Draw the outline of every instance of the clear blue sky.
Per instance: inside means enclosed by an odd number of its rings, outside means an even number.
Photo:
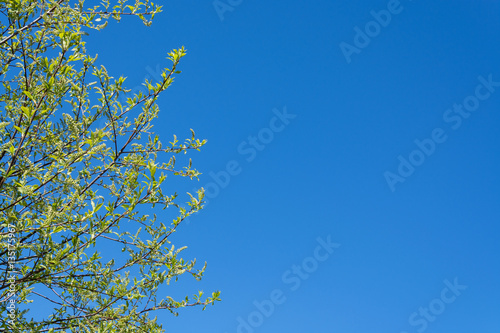
[[[126,19],[90,36],[87,47],[114,76],[125,75],[131,89],[159,67],[170,66],[165,57],[168,50],[184,45],[188,51],[173,86],[160,99],[161,114],[156,129],[167,142],[175,132],[179,137],[189,137],[189,127],[209,143],[199,152],[192,153],[193,163],[203,174],[199,182],[186,185],[186,191],[200,185],[210,189],[208,206],[173,236],[174,244],[190,246],[184,255],[209,264],[203,282],[182,281],[166,289],[166,294],[181,295],[200,289],[209,292],[220,288],[223,301],[205,311],[187,308],[176,318],[165,312],[157,313],[167,332],[262,333],[289,332],[391,333],[412,332],[496,333],[500,331],[499,237],[500,207],[499,145],[500,105],[500,2],[491,0],[469,1],[361,1],[272,1],[220,0],[218,13],[211,0],[165,1],[164,10],[148,29],[135,19]]]

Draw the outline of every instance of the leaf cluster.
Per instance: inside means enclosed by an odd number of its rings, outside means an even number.
[[[186,261],[180,256],[184,248],[176,248],[168,239],[184,219],[203,208],[204,189],[190,195],[186,205],[179,204],[177,193],[166,193],[164,185],[168,176],[195,178],[200,174],[191,164],[179,167],[176,163],[176,154],[200,149],[206,142],[196,138],[193,130],[189,138],[182,142],[175,137],[165,146],[152,130],[154,119],[159,115],[158,98],[172,83],[181,59],[187,53],[183,47],[167,53],[172,65],[163,70],[161,83],[143,82],[146,89],[120,102],[119,97],[127,93],[124,77],[113,78],[94,56],[87,54],[84,38],[90,31],[103,29],[110,18],[119,20],[124,16],[137,16],[148,26],[161,7],[147,1],[118,0],[114,5],[107,0],[89,8],[84,1],[53,0],[49,1],[11,0],[0,2],[0,312],[8,314],[7,307],[14,298],[17,305],[16,320],[1,322],[0,329],[12,332],[164,332],[163,328],[150,313],[162,309],[175,314],[178,308],[200,305],[204,307],[219,300],[218,291],[206,298],[199,292],[180,301],[160,294],[161,288],[185,273],[200,280],[207,264],[198,270],[195,260]],[[172,206],[178,210],[177,216],[168,222],[147,214],[151,208],[164,209]],[[34,319],[29,310],[31,302],[45,302],[52,311],[51,316]],[[122,254],[119,258],[105,258],[102,251],[118,247]],[[11,288],[10,276],[15,276],[15,290]]]

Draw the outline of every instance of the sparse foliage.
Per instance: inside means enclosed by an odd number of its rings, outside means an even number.
[[[122,102],[120,98],[128,92],[123,77],[113,78],[85,48],[84,37],[93,31],[105,28],[109,19],[119,20],[125,16],[138,16],[147,26],[162,8],[148,1],[117,0],[115,5],[106,0],[91,8],[82,1],[59,0],[55,1],[8,0],[0,2],[0,72],[1,78],[0,97],[0,309],[3,319],[0,328],[9,332],[165,332],[156,320],[157,309],[175,313],[178,308],[198,305],[205,307],[220,299],[218,291],[205,298],[202,292],[178,301],[160,293],[160,287],[186,273],[200,280],[205,268],[196,268],[195,260],[186,261],[179,256],[183,248],[175,248],[168,239],[185,218],[201,209],[203,202],[203,189],[192,195],[186,205],[179,204],[176,193],[165,193],[163,184],[169,175],[196,178],[199,173],[189,164],[183,167],[176,166],[176,154],[198,149],[206,142],[195,138],[194,132],[182,143],[175,138],[165,146],[152,131],[152,122],[158,115],[157,98],[172,82],[185,51],[183,47],[170,52],[171,68],[163,70],[161,83],[144,82],[145,89]],[[151,214],[151,208],[164,209],[171,206],[179,210],[169,223]],[[42,302],[50,315],[42,317],[29,310],[33,303]],[[121,250],[119,257],[108,258],[115,249]]]

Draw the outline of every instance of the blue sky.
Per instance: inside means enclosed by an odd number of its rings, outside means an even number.
[[[190,127],[209,142],[202,150],[189,156],[202,174],[200,181],[187,184],[172,182],[172,191],[203,186],[210,189],[207,206],[171,238],[177,246],[188,245],[185,256],[209,264],[202,282],[183,280],[165,290],[168,295],[183,295],[201,289],[207,292],[222,290],[222,301],[212,308],[183,310],[177,318],[165,312],[157,313],[168,332],[262,333],[275,332],[409,333],[418,332],[500,332],[499,242],[500,200],[499,154],[500,96],[500,2],[491,0],[469,1],[297,1],[228,0],[214,1],[165,1],[164,10],[147,29],[136,19],[126,19],[88,37],[88,53],[95,53],[113,76],[125,75],[130,89],[146,78],[154,78],[159,68],[171,65],[165,58],[168,51],[184,45],[188,51],[179,68],[183,71],[159,101],[161,113],[155,127],[166,143],[174,135],[188,138]]]

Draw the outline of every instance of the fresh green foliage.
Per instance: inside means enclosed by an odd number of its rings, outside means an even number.
[[[152,122],[158,115],[157,98],[172,82],[185,48],[175,49],[168,54],[173,65],[164,69],[160,83],[144,82],[145,90],[121,103],[119,98],[128,92],[123,76],[114,80],[96,58],[86,53],[84,38],[93,31],[105,28],[110,18],[118,20],[125,16],[138,16],[147,26],[162,8],[148,1],[117,0],[115,5],[106,0],[91,9],[83,1],[0,0],[0,77],[0,294],[1,330],[15,332],[165,332],[155,316],[164,309],[175,314],[178,308],[199,305],[205,307],[219,300],[219,291],[206,298],[201,291],[180,301],[164,295],[160,287],[178,279],[181,274],[188,274],[200,280],[205,268],[195,268],[195,261],[186,261],[179,256],[183,248],[175,248],[168,239],[185,218],[201,209],[203,204],[203,189],[192,195],[186,205],[179,205],[176,193],[164,193],[164,183],[169,175],[196,178],[200,174],[190,165],[177,167],[175,155],[200,148],[206,142],[195,138],[195,133],[182,143],[175,138],[165,146],[152,131]],[[170,223],[144,213],[171,206],[179,211]],[[43,304],[53,314],[43,317],[29,310],[33,303]],[[114,259],[107,258],[102,251],[115,248],[122,254]]]

